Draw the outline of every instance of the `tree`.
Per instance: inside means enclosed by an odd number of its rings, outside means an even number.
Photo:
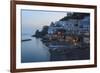
[[[43,28],[41,32],[42,36],[46,35],[47,33],[48,35],[48,29],[49,27],[47,26],[43,26]]]
[[[40,31],[38,30],[36,30],[35,35],[36,37],[40,37]]]
[[[50,25],[51,26],[55,26],[55,25],[52,21]]]

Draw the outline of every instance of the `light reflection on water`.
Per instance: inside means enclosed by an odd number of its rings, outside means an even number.
[[[28,35],[24,35],[23,37],[22,35],[22,39],[31,39],[29,38],[33,39],[29,41],[23,41],[21,44],[21,61],[22,63],[29,62],[38,62],[49,61],[50,59],[50,55],[49,50],[41,41],[41,39],[38,39],[34,37],[32,37]]]

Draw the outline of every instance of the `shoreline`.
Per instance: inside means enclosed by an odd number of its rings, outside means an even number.
[[[49,48],[50,56],[51,54],[50,59],[50,61],[58,61],[71,60],[83,60],[90,59],[90,49],[89,45],[87,45],[83,47],[81,44],[81,47],[79,43],[77,46],[73,45],[75,46],[71,45],[68,44],[67,46],[66,44],[62,45],[52,45],[52,47],[49,46],[51,45],[47,43],[49,42],[46,42],[43,44]],[[47,46],[47,44],[48,44],[48,45]]]

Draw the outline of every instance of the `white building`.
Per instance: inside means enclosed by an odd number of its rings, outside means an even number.
[[[86,33],[90,31],[90,17],[88,16],[86,17],[85,18],[81,20],[79,24],[80,24],[80,29],[79,27],[80,33]]]
[[[69,19],[66,21],[58,21],[54,23],[51,23],[51,24],[48,30],[48,34],[54,34],[52,33],[56,32],[57,29],[65,29],[66,31],[66,33],[70,33],[77,34],[86,33],[90,31],[90,17],[88,16],[83,19]]]

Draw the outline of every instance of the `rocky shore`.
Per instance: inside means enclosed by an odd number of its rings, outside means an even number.
[[[51,42],[47,43],[48,42],[44,43],[49,49],[51,57],[50,58],[51,61],[58,61],[71,60],[83,60],[90,59],[90,48],[88,44],[83,44],[83,43],[75,45],[69,43],[63,42],[64,43],[60,42],[55,42],[49,43]]]
[[[90,59],[90,52],[89,48],[83,48],[85,49],[77,48],[71,48],[73,49],[69,48],[60,48],[53,50],[51,49],[49,50],[51,54],[51,61],[58,61],[71,60],[83,60]]]

